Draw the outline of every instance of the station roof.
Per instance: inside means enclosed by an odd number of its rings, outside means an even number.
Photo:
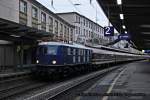
[[[104,11],[106,15],[109,19],[110,21],[113,25],[120,33],[124,33],[125,29],[123,29],[122,25],[125,25],[126,27],[127,32],[131,35],[131,39],[137,47],[137,48],[141,50],[146,49],[150,49],[150,0],[122,0],[122,5],[117,5],[117,0],[97,0]],[[120,18],[120,14],[124,14],[124,20],[121,20]]]
[[[0,40],[6,40],[16,42],[20,43],[19,42],[21,41],[25,43],[31,43],[35,42],[43,37],[49,36],[53,36],[53,34],[48,32],[42,31],[44,30],[39,30],[35,28],[29,27],[25,25],[23,25],[10,21],[0,18]]]

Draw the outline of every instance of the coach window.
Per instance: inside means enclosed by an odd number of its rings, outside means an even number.
[[[73,55],[76,55],[76,49],[73,49]]]
[[[68,48],[68,55],[71,55],[71,48]]]
[[[80,64],[80,56],[78,56],[78,61]]]
[[[80,49],[78,49],[78,55],[80,55]]]
[[[81,49],[81,55],[83,55],[83,49]]]

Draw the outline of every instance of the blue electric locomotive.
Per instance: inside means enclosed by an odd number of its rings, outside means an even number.
[[[64,71],[64,69],[70,69],[74,66],[83,67],[83,65],[86,65],[91,63],[92,55],[92,50],[85,47],[86,46],[76,45],[71,45],[62,43],[54,42],[42,42],[41,44],[40,42],[37,48],[36,60],[37,66],[38,71],[44,72],[44,73],[48,72],[48,73],[60,71]],[[71,65],[72,67],[70,67]]]

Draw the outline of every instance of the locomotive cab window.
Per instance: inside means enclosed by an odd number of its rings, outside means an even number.
[[[47,54],[47,47],[40,47],[37,49],[37,53],[38,55],[41,54]]]
[[[49,46],[48,48],[48,52],[47,53],[51,55],[56,55],[57,53],[57,51],[58,47],[56,46]]]

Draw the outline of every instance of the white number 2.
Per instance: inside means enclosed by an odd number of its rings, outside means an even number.
[[[106,33],[104,34],[111,34],[110,31],[110,27],[106,27]]]

